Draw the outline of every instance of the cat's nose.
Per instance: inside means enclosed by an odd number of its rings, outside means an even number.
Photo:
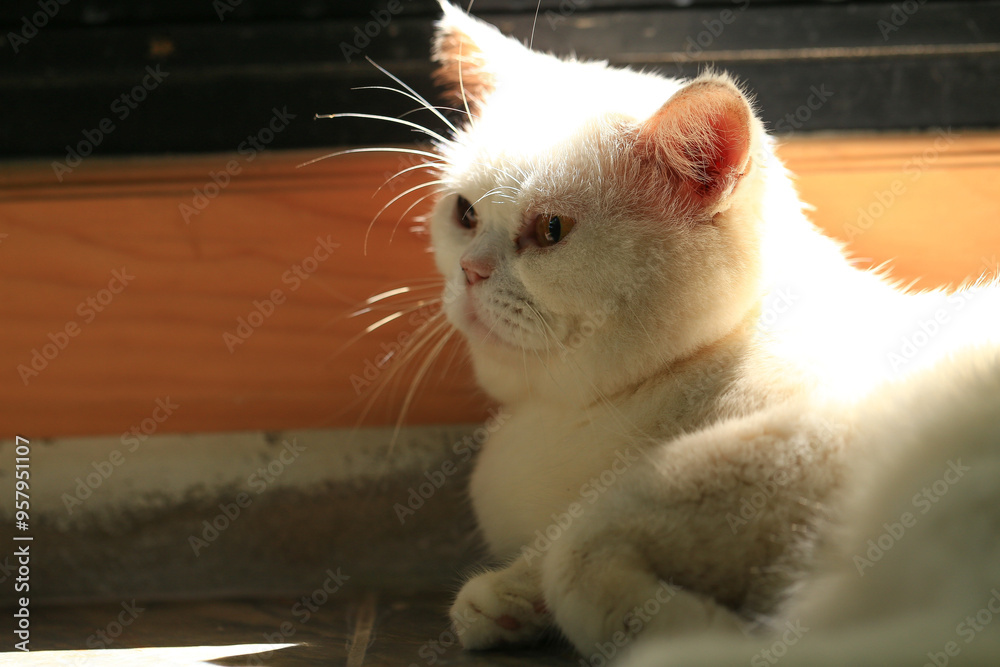
[[[463,257],[460,262],[461,267],[465,275],[467,285],[472,285],[488,278],[492,272],[492,267],[489,262],[481,259],[467,257]]]

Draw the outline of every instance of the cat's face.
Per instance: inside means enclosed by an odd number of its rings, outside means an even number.
[[[431,214],[431,235],[437,266],[446,281],[444,307],[448,318],[468,339],[477,373],[485,389],[505,402],[552,382],[574,400],[595,389],[617,391],[730,330],[753,306],[758,256],[753,197],[744,195],[759,178],[752,156],[761,130],[742,94],[723,76],[705,76],[688,84],[589,63],[567,62],[532,52],[456,10],[448,9],[440,27],[436,49],[440,79],[455,86],[459,108],[468,103],[472,115],[450,143],[440,147],[443,193]]]

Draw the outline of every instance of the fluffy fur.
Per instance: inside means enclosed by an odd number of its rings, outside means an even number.
[[[471,482],[471,497],[484,537],[501,566],[470,579],[457,596],[451,616],[466,648],[531,641],[555,627],[586,657],[622,655],[642,636],[632,664],[735,664],[759,658],[799,620],[812,629],[786,648],[790,663],[816,665],[831,645],[856,657],[850,664],[917,664],[953,638],[963,616],[988,603],[992,586],[1000,587],[997,547],[1000,408],[1000,297],[993,284],[978,284],[964,292],[905,294],[883,276],[853,268],[838,245],[814,229],[747,96],[726,74],[708,72],[688,82],[535,53],[444,2],[435,49],[439,79],[469,115],[463,126],[439,146],[442,188],[430,222],[436,265],[445,280],[444,313],[468,341],[478,381],[512,416],[483,448]],[[883,558],[862,569],[855,560],[906,510],[915,516]],[[549,248],[526,241],[539,215],[577,221],[571,232]],[[942,476],[958,458],[968,469],[922,514],[913,496]],[[961,651],[967,657],[995,647],[1000,619]],[[726,641],[697,639],[706,631],[727,633]],[[772,630],[766,642],[743,636]],[[918,631],[921,642],[901,641]]]

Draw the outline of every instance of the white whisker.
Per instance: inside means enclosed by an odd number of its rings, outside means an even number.
[[[438,334],[450,325],[447,321],[440,321],[443,316],[443,312],[439,312],[420,326],[406,344],[399,360],[390,367],[370,396],[370,400],[358,419],[359,425],[371,410],[378,398],[396,375],[408,364],[410,360]],[[434,326],[428,332],[428,328]]]
[[[412,292],[414,288],[410,286],[405,286],[403,287],[397,288],[385,291],[377,295],[372,296],[365,300],[365,305],[370,305],[391,297],[398,295]]]
[[[401,86],[415,98],[418,102],[422,104],[449,126],[453,131],[457,131],[453,124],[442,114],[437,110],[423,97],[412,88],[390,72],[376,63],[370,57],[366,56],[366,60],[384,74]]]
[[[373,218],[366,231],[363,247],[364,254],[367,255],[367,247],[370,234],[375,223],[384,211],[402,198],[418,190],[428,187],[445,184],[443,180],[438,179],[432,181],[426,182],[413,187],[394,197],[384,206],[380,210]]]
[[[364,333],[369,333],[378,329],[392,321],[402,316],[405,313],[402,311],[398,311],[370,325],[364,329]]]
[[[418,370],[404,399],[393,435],[392,442],[395,442],[407,414],[421,382],[440,353],[457,330],[452,328],[446,331],[437,344],[433,347],[425,360]],[[446,319],[445,324],[450,326]]]
[[[453,111],[459,113],[464,113],[463,110],[448,106],[444,106],[430,105],[425,99],[398,89],[387,86],[360,86],[351,88],[351,90],[382,90],[394,92],[409,98],[421,104],[419,108],[407,112],[401,115],[401,117],[417,111],[425,110],[436,111]],[[452,131],[458,132],[456,126],[445,118],[444,121]]]
[[[476,207],[474,206],[487,197],[499,193],[500,187],[495,187],[487,192],[470,205],[470,209]],[[514,201],[512,197],[510,201]]]
[[[376,153],[380,152],[397,153],[403,153],[432,158],[438,160],[442,157],[435,153],[413,149],[397,147],[366,147],[341,150],[318,157],[298,165],[296,168],[305,167],[325,159],[347,154],[358,153]]]
[[[536,11],[534,17],[531,33],[528,46],[529,50],[533,48],[533,40],[536,29],[538,17],[540,9],[541,4],[541,0],[538,0],[536,7]]]
[[[433,109],[444,111],[451,111],[457,113],[465,113],[464,110],[449,106],[434,106]],[[411,114],[428,109],[428,107],[419,107],[403,113],[398,117],[402,118]]]
[[[451,143],[450,140],[435,132],[417,123],[398,118],[375,114],[357,113],[337,113],[333,114],[316,114],[313,119],[325,119],[354,118],[385,121],[404,125],[415,129],[445,144]]]
[[[399,225],[410,211],[422,202],[429,198],[445,192],[447,188],[439,188],[428,194],[422,196],[415,201],[402,213],[394,226],[392,233],[390,235],[389,243],[391,243],[394,237]]]
[[[445,163],[440,161],[436,162],[423,162],[419,164],[408,167],[396,173],[384,181],[383,184],[378,187],[372,196],[374,198],[389,183],[396,178],[414,170],[425,169],[437,169]]]

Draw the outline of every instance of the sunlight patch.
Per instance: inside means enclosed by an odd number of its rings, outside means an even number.
[[[291,647],[297,644],[246,644],[244,645],[176,647],[151,647],[131,649],[72,650],[50,651],[35,651],[15,656],[8,654],[0,657],[0,665],[62,665],[80,667],[92,665],[99,666],[120,666],[125,667],[168,664],[180,667],[188,666],[193,667],[211,665],[208,661],[235,656],[264,653]]]

